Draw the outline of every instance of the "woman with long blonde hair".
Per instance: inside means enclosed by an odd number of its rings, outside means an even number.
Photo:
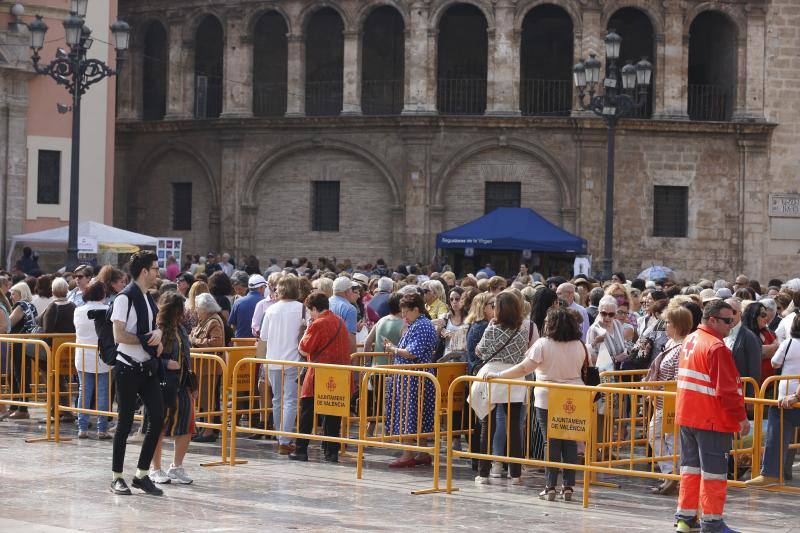
[[[210,293],[207,283],[201,281],[197,281],[190,287],[185,307],[184,318],[182,324],[187,331],[192,331],[198,322],[198,316],[196,310],[195,302],[198,295],[206,293]]]

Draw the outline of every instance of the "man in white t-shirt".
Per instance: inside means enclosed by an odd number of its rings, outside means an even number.
[[[276,361],[300,361],[299,342],[304,324],[304,305],[296,300],[300,297],[298,277],[292,275],[285,275],[277,282],[276,293],[278,300],[267,308],[262,322],[257,350],[257,356]],[[276,428],[284,432],[297,432],[296,424],[298,385],[298,366],[269,365],[267,374],[272,392],[273,420]],[[279,454],[287,455],[295,450],[290,437],[278,436]]]
[[[141,398],[149,419],[138,462],[136,474],[132,482],[133,487],[152,495],[162,495],[162,490],[156,487],[148,476],[149,467],[163,426],[164,408],[159,376],[159,367],[155,358],[160,356],[162,349],[161,340],[162,332],[156,327],[155,318],[157,311],[155,303],[147,291],[154,286],[159,273],[156,253],[147,250],[134,253],[129,262],[130,275],[134,281],[117,296],[112,305],[111,317],[114,339],[117,344],[117,358],[113,373],[119,415],[117,429],[114,437],[111,492],[130,496],[131,492],[123,478],[123,467],[127,438],[131,429],[137,398]]]

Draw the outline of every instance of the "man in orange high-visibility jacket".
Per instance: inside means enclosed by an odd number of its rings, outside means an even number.
[[[677,532],[701,531],[705,533],[732,533],[722,518],[727,490],[728,457],[733,433],[746,434],[749,430],[740,378],[730,350],[724,345],[723,338],[729,334],[734,312],[730,305],[720,300],[715,300],[705,305],[702,326],[686,338],[681,349],[677,383],[676,423],[680,425],[681,467],[681,479],[676,528]],[[702,510],[702,523],[697,520],[698,510]]]

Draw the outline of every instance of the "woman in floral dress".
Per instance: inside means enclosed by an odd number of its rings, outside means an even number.
[[[432,433],[434,425],[436,392],[433,382],[427,379],[421,383],[421,378],[404,376],[395,376],[386,378],[385,393],[385,435],[415,435],[421,433]],[[418,293],[405,294],[400,303],[402,316],[409,326],[396,347],[389,341],[385,341],[385,349],[393,355],[395,363],[399,365],[432,363],[437,342],[437,333],[427,314],[422,296]],[[418,465],[430,464],[433,460],[429,454],[415,454],[410,451],[404,451],[400,457],[388,466],[395,468],[411,467]],[[418,412],[419,401],[418,390],[423,387],[422,412]]]

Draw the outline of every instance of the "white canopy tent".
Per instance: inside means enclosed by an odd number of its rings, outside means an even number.
[[[99,247],[104,248],[115,248],[135,246],[156,247],[158,242],[156,238],[109,226],[93,221],[79,222],[78,233],[79,238],[88,237],[96,239]],[[19,243],[36,247],[67,248],[69,226],[57,228],[26,234],[12,236],[7,259],[7,268],[11,269],[15,246]]]

